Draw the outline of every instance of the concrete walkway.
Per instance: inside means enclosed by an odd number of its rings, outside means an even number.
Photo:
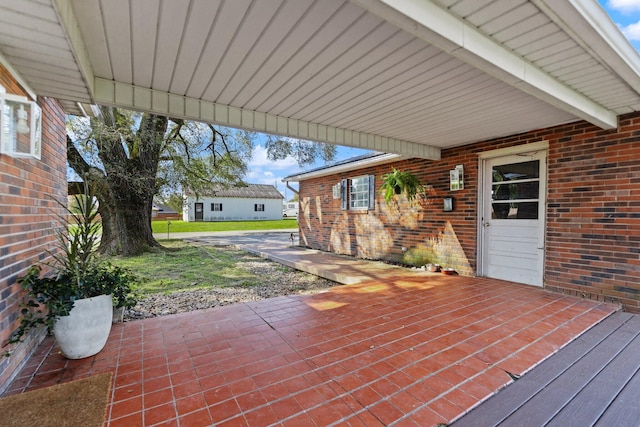
[[[299,247],[298,229],[291,230],[277,230],[257,232],[253,231],[226,232],[218,233],[182,233],[185,240],[198,244],[217,246],[236,245],[244,250],[293,268],[313,274],[346,285],[362,283],[366,281],[377,280],[385,280],[404,275],[409,271],[407,268],[376,261],[372,261]],[[424,271],[414,270],[417,275],[431,275],[440,276],[440,273],[428,273]]]
[[[272,236],[272,238],[285,244],[290,243],[289,237],[291,233],[295,234],[297,240],[298,228],[290,228],[288,229],[264,230],[240,230],[212,232],[184,232],[178,233],[172,232],[168,233],[155,233],[154,236],[158,241],[169,239],[191,239],[202,238],[209,241],[215,245],[224,245],[221,242],[227,241],[228,243],[239,244],[245,241],[258,241],[262,240],[267,236]],[[296,244],[299,242],[296,240]]]

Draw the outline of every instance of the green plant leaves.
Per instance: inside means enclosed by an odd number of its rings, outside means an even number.
[[[132,307],[136,302],[135,287],[138,281],[136,275],[121,267],[115,267],[98,258],[97,250],[100,238],[101,226],[96,198],[85,183],[84,194],[75,195],[71,207],[59,202],[68,215],[59,215],[58,218],[65,226],[55,232],[59,246],[57,250],[49,252],[53,259],[52,263],[47,264],[53,274],[44,276],[42,265],[32,265],[26,274],[17,280],[28,296],[21,313],[21,320],[18,329],[10,336],[8,343],[20,342],[25,334],[32,328],[44,325],[51,331],[57,318],[69,315],[75,300],[103,295],[112,295],[115,307]],[[72,220],[71,227],[67,226],[67,216]]]
[[[424,189],[418,178],[410,172],[402,171],[392,167],[392,172],[383,176],[383,183],[380,190],[383,193],[386,204],[390,204],[398,192],[402,194],[403,192],[409,202],[415,199],[419,193],[423,193]]]

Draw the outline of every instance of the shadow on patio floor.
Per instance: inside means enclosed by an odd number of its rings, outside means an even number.
[[[434,274],[294,248],[274,248],[270,256],[293,265],[357,279],[355,284],[336,287],[317,295],[284,297],[114,325],[107,347],[95,357],[73,361],[64,359],[48,338],[8,390],[10,394],[109,371],[114,373],[114,387],[107,415],[108,426],[195,425],[238,426],[324,426],[335,425],[368,426],[384,425],[421,426],[452,422],[511,382],[513,375],[522,375],[618,309],[614,306],[551,293],[536,288],[495,280]],[[254,250],[266,256],[268,248],[256,246]]]

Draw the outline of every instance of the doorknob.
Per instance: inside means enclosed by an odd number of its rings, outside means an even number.
[[[489,227],[490,225],[490,223],[486,222],[484,223],[483,224],[484,227]]]

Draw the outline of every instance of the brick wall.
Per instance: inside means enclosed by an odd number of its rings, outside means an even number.
[[[301,243],[313,248],[370,259],[379,259],[411,265],[423,265],[427,263],[437,263],[454,268],[462,274],[472,275],[475,270],[475,196],[477,192],[477,166],[473,167],[466,152],[451,150],[442,161],[436,162],[414,159],[382,165],[330,177],[313,179],[300,182],[300,209],[299,218]],[[374,175],[376,190],[375,209],[366,211],[350,210],[341,210],[341,200],[332,198],[332,186],[344,178],[353,178],[361,175]],[[404,171],[411,171],[426,187],[425,197],[408,203],[404,196],[397,198],[396,203],[387,204],[379,191],[384,175],[392,171],[392,167]],[[458,164],[465,164],[465,189],[457,191],[449,191],[449,171]],[[443,197],[454,197],[455,210],[451,212],[443,212]]]
[[[299,220],[301,244],[317,249],[366,258],[408,263],[431,260],[456,269],[462,275],[472,275],[476,272],[478,152],[548,140],[548,189],[545,272],[545,285],[547,289],[587,298],[620,303],[629,311],[640,312],[640,113],[620,117],[619,129],[605,131],[583,121],[442,151],[441,161],[414,159],[300,182],[300,211]],[[427,197],[418,203],[399,202],[398,206],[387,206],[380,194],[376,194],[375,209],[370,211],[340,210],[340,200],[332,198],[332,186],[344,178],[373,174],[379,189],[384,174],[390,172],[392,167],[413,172],[427,186]],[[459,164],[464,166],[464,191],[449,191],[449,171]],[[454,197],[454,212],[442,212],[443,197]]]
[[[621,303],[629,311],[640,312],[640,113],[619,117],[619,131],[602,131],[584,124],[564,128],[550,147],[549,158],[549,186],[546,271],[545,278],[547,288],[592,299]]]
[[[54,247],[55,237],[51,226],[55,221],[55,215],[63,212],[54,200],[66,200],[67,189],[66,182],[66,152],[64,111],[55,100],[43,98],[38,100],[43,112],[42,125],[42,160],[13,158],[6,155],[0,155],[0,345],[4,345],[7,339],[17,326],[23,293],[16,281],[33,263],[47,260],[47,249]],[[26,359],[39,338],[37,334],[28,338],[24,344],[13,348],[14,352],[10,358],[0,357],[0,394],[6,387],[11,377]],[[28,96],[6,70],[0,66],[0,83],[9,93]],[[2,347],[3,352],[10,347]]]

